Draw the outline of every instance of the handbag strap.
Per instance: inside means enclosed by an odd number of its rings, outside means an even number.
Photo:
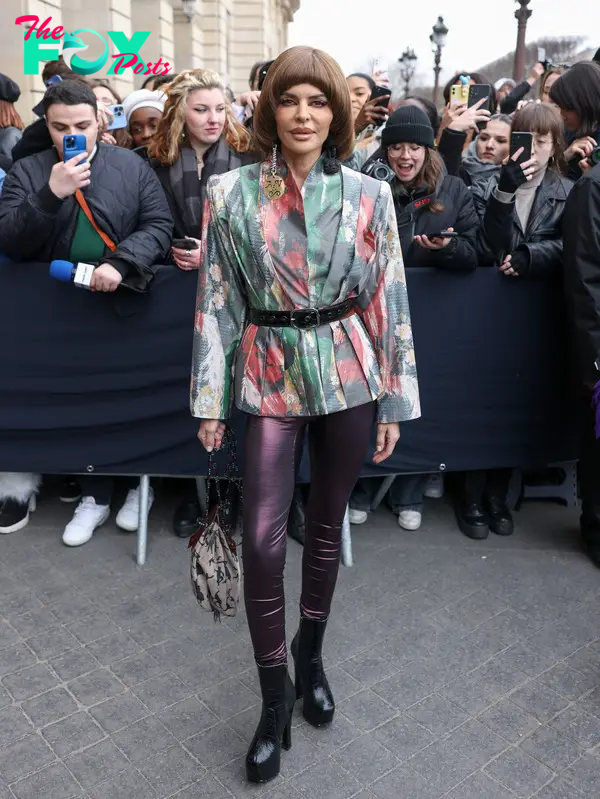
[[[210,485],[214,485],[217,502],[217,513],[222,524],[223,515],[221,511],[227,512],[228,508],[227,506],[230,501],[229,496],[224,499],[221,492],[220,483],[220,479],[225,479],[237,485],[239,495],[242,502],[242,485],[237,458],[237,444],[235,435],[231,429],[227,428],[223,440],[227,453],[227,463],[224,474],[219,476],[216,462],[215,451],[209,452],[208,459],[207,488],[210,494]]]
[[[75,197],[79,205],[96,232],[101,238],[110,251],[113,252],[118,248],[112,240],[98,225],[94,219],[91,210],[80,189],[75,192]]]

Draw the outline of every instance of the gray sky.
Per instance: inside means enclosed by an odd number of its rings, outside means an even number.
[[[429,83],[433,83],[433,56],[428,38],[438,15],[442,14],[449,31],[447,42],[442,55],[442,80],[463,69],[472,70],[505,54],[515,48],[517,25],[514,12],[518,7],[514,0],[483,0],[472,2],[461,0],[303,0],[290,28],[290,45],[305,44],[324,49],[336,58],[346,73],[368,67],[375,56],[385,64],[393,63],[407,46],[413,47],[419,58],[417,72]],[[585,46],[600,47],[600,4],[589,0],[532,0],[530,7],[533,12],[528,24],[527,40],[532,41],[541,36],[590,35]]]

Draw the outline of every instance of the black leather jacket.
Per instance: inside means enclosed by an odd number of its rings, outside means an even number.
[[[498,175],[488,181],[474,186],[472,192],[476,210],[481,221],[477,245],[480,266],[500,266],[506,255],[525,249],[529,255],[528,275],[538,275],[561,268],[563,247],[562,234],[562,219],[567,199],[573,185],[571,181],[548,170],[536,192],[526,231],[522,227],[516,212],[515,202],[503,203],[495,197],[494,192],[498,184]]]
[[[568,308],[577,347],[577,355],[584,381],[594,384],[600,377],[600,166],[596,165],[576,183],[566,205],[564,220],[564,282]]]

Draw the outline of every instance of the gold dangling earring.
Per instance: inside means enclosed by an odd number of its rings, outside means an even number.
[[[271,201],[282,197],[285,193],[285,183],[282,177],[277,174],[277,144],[274,144],[272,152],[270,172],[264,179],[264,190],[267,197]]]

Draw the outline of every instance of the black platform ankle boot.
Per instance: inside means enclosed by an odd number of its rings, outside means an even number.
[[[258,666],[259,677],[263,702],[261,718],[246,758],[247,779],[256,783],[268,782],[279,775],[281,747],[288,751],[291,747],[291,722],[295,699],[295,692],[286,665],[268,667]]]
[[[302,617],[300,623],[300,627],[292,642],[291,649],[295,667],[296,689],[296,699],[303,697],[303,716],[312,726],[319,727],[331,723],[335,709],[334,699],[324,671],[322,660],[322,647],[327,621],[315,621]]]

